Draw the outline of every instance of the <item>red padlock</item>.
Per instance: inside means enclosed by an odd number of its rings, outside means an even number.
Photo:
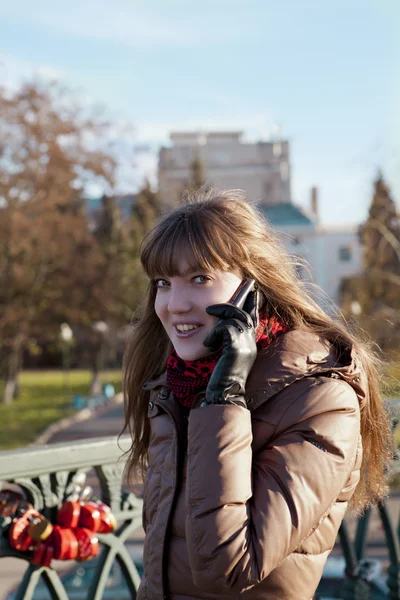
[[[55,559],[62,560],[69,560],[77,558],[79,545],[74,531],[69,528],[64,528],[58,525],[55,525],[51,535],[51,544],[53,548],[53,555]]]
[[[115,517],[111,511],[111,508],[107,505],[103,503],[99,503],[98,508],[100,512],[100,526],[98,530],[99,533],[109,533],[115,531],[117,524]]]
[[[76,559],[78,555],[79,543],[75,534],[75,531],[71,530],[65,530],[69,532],[68,534],[69,540],[66,553],[64,557],[64,560],[74,560]]]
[[[77,560],[84,561],[94,557],[98,554],[99,550],[99,544],[98,539],[93,531],[85,528],[79,528],[75,530],[75,534],[79,544],[78,549],[78,553]]]
[[[9,531],[9,542],[11,547],[20,551],[27,551],[31,547],[35,545],[35,542],[28,536],[28,528],[30,523],[33,518],[38,518],[39,514],[33,507],[24,512],[24,514],[13,522]]]
[[[46,545],[46,552],[45,552],[42,564],[44,566],[50,567],[51,565],[51,561],[54,557],[54,549],[52,546],[48,545]]]
[[[27,532],[29,536],[36,542],[42,542],[49,538],[53,530],[53,526],[51,522],[42,515],[36,519],[32,519],[29,524]]]
[[[40,566],[44,566],[51,567],[51,561],[54,557],[54,551],[53,547],[44,542],[40,542],[36,548],[32,557],[31,562],[32,564]]]
[[[82,503],[80,514],[78,526],[84,528],[90,529],[90,530],[95,532],[99,531],[101,523],[101,514],[98,506],[95,502],[89,501],[83,504]]]
[[[57,514],[57,520],[58,524],[64,527],[71,528],[75,529],[78,525],[81,509],[81,504],[76,501],[70,501],[66,500],[62,505],[59,510]]]
[[[42,542],[40,542],[36,547],[34,551],[33,555],[31,559],[31,563],[35,565],[43,565],[43,563],[45,559],[47,548],[46,544]]]

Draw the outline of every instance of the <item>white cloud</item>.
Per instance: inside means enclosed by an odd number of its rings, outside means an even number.
[[[65,76],[65,72],[50,65],[37,65],[28,61],[22,60],[9,54],[4,53],[0,53],[0,79],[5,86],[9,88],[14,88],[18,86],[22,80],[36,78],[51,80],[62,80]]]
[[[206,43],[219,45],[227,41],[250,40],[254,41],[255,37],[264,38],[266,28],[261,23],[261,19],[254,19],[254,11],[249,9],[248,2],[244,1],[221,0],[217,3],[205,0],[199,4],[168,0],[152,0],[144,2],[137,0],[71,0],[67,3],[55,2],[51,0],[36,0],[33,11],[31,0],[15,0],[11,2],[0,3],[0,20],[2,16],[17,21],[27,22],[45,30],[83,39],[107,41],[133,48],[151,48],[159,46],[180,47],[198,47]],[[274,38],[279,44],[281,35],[273,28],[268,27],[268,39]],[[275,18],[270,14],[267,23]],[[296,33],[297,27],[291,34],[291,39]]]
[[[33,11],[30,2],[25,0],[15,3],[4,3],[0,8],[0,15],[24,22],[29,14],[29,22],[49,30],[70,36],[109,41],[132,47],[151,46],[155,44],[166,44],[178,46],[191,44],[194,32],[182,25],[178,25],[172,20],[160,18],[157,10],[145,13],[127,1],[111,2],[107,0],[88,0],[84,3],[80,0],[71,0],[67,3],[56,3],[45,0],[36,4]]]

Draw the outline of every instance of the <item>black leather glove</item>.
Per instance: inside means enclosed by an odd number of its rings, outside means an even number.
[[[207,313],[220,319],[217,325],[208,335],[202,343],[214,351],[222,345],[222,354],[213,371],[205,393],[205,403],[210,404],[237,404],[247,407],[244,396],[247,378],[254,363],[257,353],[254,324],[252,319],[247,312],[231,304],[216,304],[206,308]]]

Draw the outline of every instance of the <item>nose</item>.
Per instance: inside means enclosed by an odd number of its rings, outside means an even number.
[[[189,294],[185,290],[180,287],[176,286],[172,286],[169,294],[168,311],[174,314],[185,313],[189,312],[192,308],[192,302]]]

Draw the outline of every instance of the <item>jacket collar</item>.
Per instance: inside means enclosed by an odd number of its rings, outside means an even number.
[[[307,330],[295,329],[283,334],[258,354],[246,386],[246,397],[253,399],[250,405],[253,411],[268,399],[296,381],[308,377],[320,375],[325,375],[343,379],[352,386],[358,397],[361,407],[365,404],[366,400],[367,381],[360,360],[352,346],[346,346],[338,342],[332,343]]]
[[[344,345],[338,342],[332,343],[325,340],[314,333],[301,329],[294,329],[281,335],[264,349],[259,352],[246,385],[246,400],[252,399],[248,406],[253,411],[273,396],[296,381],[308,377],[322,375],[333,376],[344,380],[355,390],[362,408],[366,402],[367,390],[368,386],[365,372],[363,371],[360,359],[352,347]],[[167,387],[165,372],[144,384],[143,389],[149,391]]]
[[[147,391],[151,391],[161,387],[167,387],[166,372],[165,370],[162,374],[153,379],[148,380],[142,387],[143,390]]]

